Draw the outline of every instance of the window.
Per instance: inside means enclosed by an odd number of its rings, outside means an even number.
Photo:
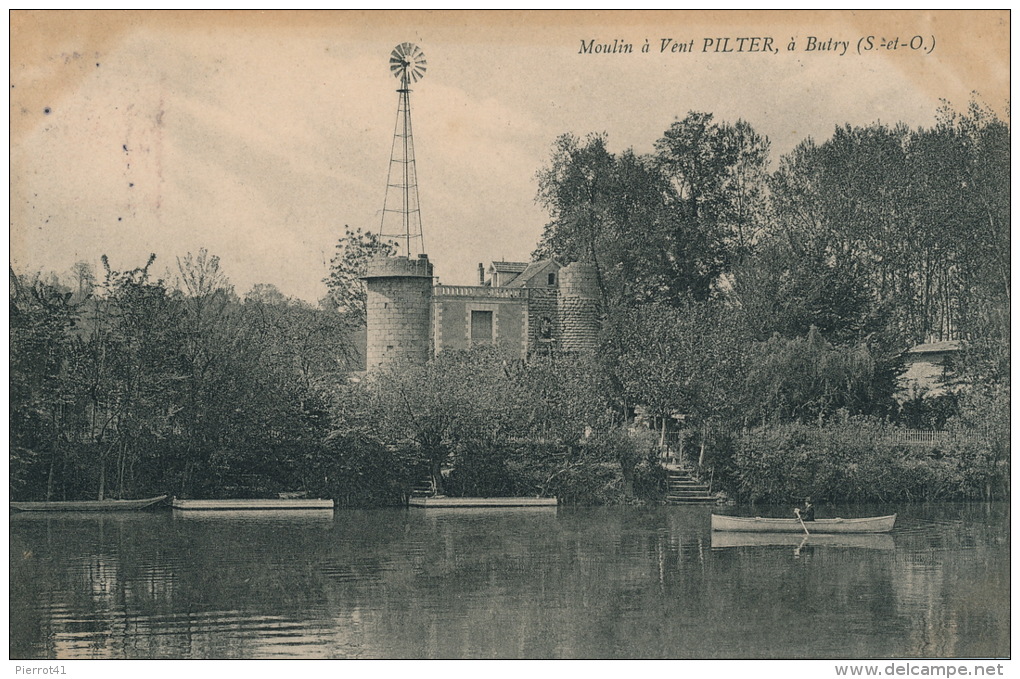
[[[552,339],[553,327],[552,320],[548,317],[542,317],[539,322],[539,333],[538,331],[539,340],[543,340],[547,341]]]
[[[555,286],[556,284],[556,274],[554,273],[549,273],[547,278],[548,282],[548,286]]]
[[[473,310],[471,313],[471,322],[470,333],[471,345],[486,343],[491,343],[493,339],[493,311],[477,311]]]

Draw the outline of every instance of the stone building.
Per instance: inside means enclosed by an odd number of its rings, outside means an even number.
[[[377,258],[370,263],[363,278],[367,288],[367,369],[424,363],[437,352],[449,349],[467,349],[480,344],[499,346],[510,355],[525,360],[535,356],[589,351],[594,350],[599,327],[597,311],[598,293],[594,271],[590,265],[578,262],[564,267],[552,259],[535,262],[494,262],[487,268],[479,263],[478,286],[435,285],[432,265],[425,254],[415,259],[400,257]]]
[[[964,342],[960,340],[944,340],[915,345],[903,353],[903,360],[906,370],[898,378],[898,391],[895,397],[901,402],[918,397],[932,398],[959,391],[966,386],[954,369],[954,361],[965,348]]]

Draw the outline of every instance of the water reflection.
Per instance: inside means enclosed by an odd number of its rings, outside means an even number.
[[[792,547],[800,551],[816,547],[885,550],[895,550],[895,544],[892,534],[816,534],[808,535],[792,533],[721,532],[712,532],[712,549],[752,547],[773,547],[777,546]]]
[[[93,516],[11,516],[11,656],[17,658],[267,658],[272,657],[529,658],[952,657],[1009,655],[1009,505],[899,506],[900,519],[894,535],[828,536],[712,534],[706,507],[404,510],[243,513],[166,512]]]

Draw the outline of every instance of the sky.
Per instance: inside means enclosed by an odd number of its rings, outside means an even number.
[[[549,216],[536,201],[536,173],[548,162],[553,142],[562,133],[606,133],[612,150],[647,152],[672,122],[693,110],[712,112],[719,121],[745,120],[771,141],[774,161],[808,136],[822,142],[838,125],[904,122],[912,127],[933,125],[942,98],[962,110],[974,93],[1002,116],[1009,96],[1009,12],[483,12],[13,12],[11,18],[10,105],[10,259],[17,272],[66,271],[79,260],[98,267],[104,253],[115,271],[141,267],[150,253],[158,255],[151,272],[173,282],[178,256],[208,248],[241,295],[257,283],[274,283],[284,294],[315,302],[327,292],[322,281],[344,225],[378,232],[397,111],[397,81],[389,71],[389,53],[399,42],[417,43],[428,59],[427,76],[413,87],[411,105],[425,246],[443,284],[473,284],[479,262],[529,259]],[[632,45],[633,52],[612,51],[613,43]],[[691,51],[670,51],[674,42],[691,45]],[[775,51],[761,49],[768,36]]]

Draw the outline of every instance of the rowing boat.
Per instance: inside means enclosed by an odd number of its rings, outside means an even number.
[[[35,502],[10,502],[10,508],[19,511],[46,512],[81,512],[141,510],[159,503],[166,499],[168,495],[161,495],[151,498],[132,500],[67,501]]]
[[[895,523],[896,515],[851,519],[836,518],[828,519],[817,519],[813,521],[803,522],[798,518],[789,519],[754,517],[739,517],[712,514],[711,525],[713,531],[781,532],[838,533],[882,533],[891,531]]]

